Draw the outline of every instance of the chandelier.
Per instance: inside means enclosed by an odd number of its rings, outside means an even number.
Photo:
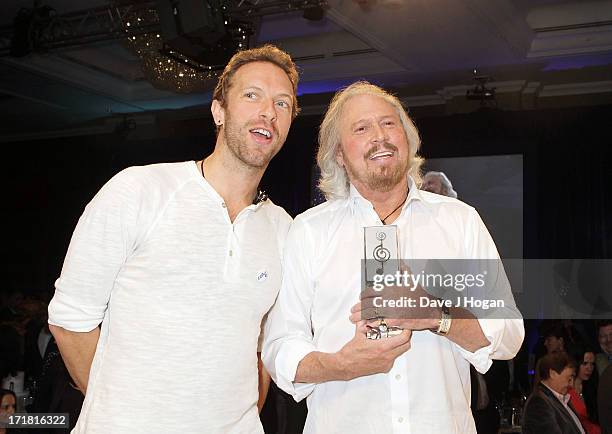
[[[214,61],[205,63],[188,57],[166,45],[160,31],[144,33],[132,32],[132,28],[140,28],[153,24],[159,24],[158,10],[154,7],[145,5],[145,7],[135,9],[125,16],[124,25],[124,30],[127,36],[125,43],[126,47],[140,59],[143,73],[145,77],[155,88],[180,93],[187,93],[202,92],[210,89],[212,80],[216,80],[224,66],[225,60],[216,65]],[[224,13],[223,17],[226,35],[213,46],[209,48],[210,53],[223,54],[228,58],[235,52],[248,47],[251,30],[248,23],[238,22],[233,22],[228,13]],[[223,12],[228,9],[223,5]]]

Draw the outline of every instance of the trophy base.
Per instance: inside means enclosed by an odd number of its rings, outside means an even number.
[[[368,328],[366,335],[367,339],[373,339],[371,340],[386,338],[396,336],[401,334],[403,330],[402,328],[392,326],[388,326],[382,319],[381,322],[376,326],[367,326]]]

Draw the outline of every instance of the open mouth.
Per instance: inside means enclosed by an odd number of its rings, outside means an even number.
[[[264,139],[270,139],[272,136],[272,132],[266,129],[262,128],[256,128],[250,130],[251,133],[256,135]]]
[[[386,151],[380,151],[375,153],[368,158],[371,160],[380,160],[392,157],[394,152],[385,150]]]

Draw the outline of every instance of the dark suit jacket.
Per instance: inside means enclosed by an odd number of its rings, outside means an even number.
[[[527,401],[524,409],[522,429],[522,434],[581,434],[573,419],[564,406],[548,388],[542,384],[538,384]]]
[[[609,365],[604,371],[599,380],[598,398],[599,412],[599,420],[602,430],[602,434],[612,434],[612,365]]]
[[[37,429],[36,434],[58,434],[69,433],[75,425],[79,416],[84,397],[82,393],[71,386],[71,378],[65,366],[56,343],[53,337],[47,347],[35,399],[30,409],[31,413],[69,413],[69,429],[62,430],[56,429]]]

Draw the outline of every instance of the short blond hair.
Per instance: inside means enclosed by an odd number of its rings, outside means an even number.
[[[232,57],[224,69],[218,80],[217,84],[213,92],[213,100],[217,100],[225,108],[226,96],[232,84],[232,79],[238,69],[246,64],[254,62],[269,62],[281,68],[287,75],[292,85],[293,96],[292,113],[292,118],[295,118],[299,112],[297,97],[297,91],[299,79],[299,75],[295,64],[288,53],[271,44],[267,44],[260,47],[239,51]]]
[[[397,109],[409,146],[408,156],[409,160],[408,173],[414,180],[418,187],[421,182],[421,166],[424,160],[418,155],[421,141],[416,127],[397,97],[381,88],[366,81],[358,81],[337,92],[331,101],[320,127],[319,136],[319,146],[317,156],[317,163],[321,174],[318,186],[328,200],[348,197],[349,191],[349,180],[345,168],[338,164],[336,157],[340,143],[340,121],[344,107],[350,98],[360,95],[370,95],[380,97]]]

